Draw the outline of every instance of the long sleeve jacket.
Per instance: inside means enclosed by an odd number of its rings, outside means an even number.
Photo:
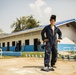
[[[54,30],[54,34],[53,36],[53,31],[50,25],[49,25],[45,27],[44,28],[41,33],[42,39],[43,41],[47,38],[52,45],[58,42],[56,42],[57,38],[57,33],[58,35],[58,39],[62,39],[62,33],[59,28],[58,29],[55,25],[54,28],[55,26]],[[46,32],[46,37],[45,35]]]

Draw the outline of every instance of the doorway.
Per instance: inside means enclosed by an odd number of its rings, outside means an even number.
[[[34,51],[38,51],[37,46],[37,42],[38,38],[37,38],[35,39],[34,40]]]
[[[10,44],[11,43],[7,42],[7,51],[10,51]]]
[[[21,49],[21,40],[19,40],[19,52]]]

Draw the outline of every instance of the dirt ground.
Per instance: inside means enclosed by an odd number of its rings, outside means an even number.
[[[24,58],[20,57],[17,57],[19,58],[4,59],[0,59],[0,75],[76,75],[76,61],[72,61],[62,60],[58,60],[56,64],[57,69],[56,67],[55,70],[56,71],[52,71],[46,72],[40,70],[43,66],[43,58],[32,58],[34,57],[30,58],[22,57]]]

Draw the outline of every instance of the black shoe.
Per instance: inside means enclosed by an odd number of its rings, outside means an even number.
[[[49,72],[49,67],[45,67],[40,70],[43,71]]]
[[[53,67],[49,67],[50,72],[51,71],[55,71]]]
[[[55,71],[54,68],[49,69],[52,71]]]

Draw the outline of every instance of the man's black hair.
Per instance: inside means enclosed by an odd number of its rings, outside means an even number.
[[[53,18],[56,22],[56,15],[52,15],[50,18],[50,22]]]

